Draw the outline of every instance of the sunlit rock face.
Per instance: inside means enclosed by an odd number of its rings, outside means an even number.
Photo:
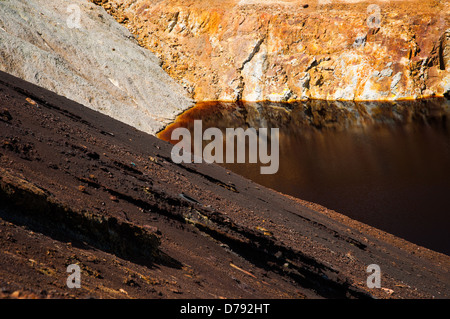
[[[449,1],[382,1],[376,0],[365,2],[354,0],[341,1],[325,0],[313,1],[259,0],[92,0],[100,4],[120,22],[124,23],[135,35],[141,44],[155,53],[162,59],[164,69],[188,90],[196,101],[220,100],[225,101],[245,100],[250,101],[268,100],[273,101],[285,101],[309,98],[335,100],[387,100],[420,98],[432,96],[441,96],[450,89],[450,46]]]

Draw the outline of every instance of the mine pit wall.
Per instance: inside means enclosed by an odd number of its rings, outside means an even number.
[[[414,99],[446,95],[450,90],[450,46],[449,1],[336,1],[329,0],[313,1],[252,1],[162,0],[158,1],[136,0],[90,0],[100,5],[133,33],[141,45],[155,53],[163,62],[163,69],[187,90],[196,101],[240,101],[288,101],[305,99],[350,100],[385,100]]]

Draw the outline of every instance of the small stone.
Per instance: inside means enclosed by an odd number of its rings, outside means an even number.
[[[26,98],[26,101],[30,104],[34,106],[38,105],[37,104],[35,101],[30,98]]]
[[[0,118],[5,121],[8,122],[12,120],[12,117],[9,111],[7,110],[9,109],[3,109],[2,113],[1,111],[0,114]]]
[[[128,295],[128,292],[123,289],[119,289],[119,293],[120,292],[124,294]]]
[[[19,298],[20,296],[20,291],[15,291],[9,296],[12,298]]]
[[[381,288],[384,292],[390,295],[392,295],[394,292],[394,290],[387,288]]]

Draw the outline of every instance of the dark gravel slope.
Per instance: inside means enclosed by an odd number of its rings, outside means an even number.
[[[0,290],[1,297],[25,297],[176,298],[367,298],[450,298],[449,257],[417,246],[313,204],[293,199],[258,185],[215,165],[198,164],[176,165],[170,159],[171,145],[156,138],[41,88],[0,72]],[[82,268],[82,289],[66,288],[66,267],[74,262]],[[366,267],[371,264],[379,264],[382,272],[382,289],[368,289]]]

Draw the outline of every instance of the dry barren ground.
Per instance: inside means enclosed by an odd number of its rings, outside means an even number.
[[[76,103],[4,73],[0,73],[0,297],[75,298],[310,298],[450,298],[449,257],[417,246],[312,204],[293,199],[260,186],[215,165],[197,164],[175,165],[170,158],[171,145]],[[382,289],[367,289],[367,266],[374,263],[380,265],[382,273]],[[77,263],[82,269],[82,289],[68,289],[66,266]]]

